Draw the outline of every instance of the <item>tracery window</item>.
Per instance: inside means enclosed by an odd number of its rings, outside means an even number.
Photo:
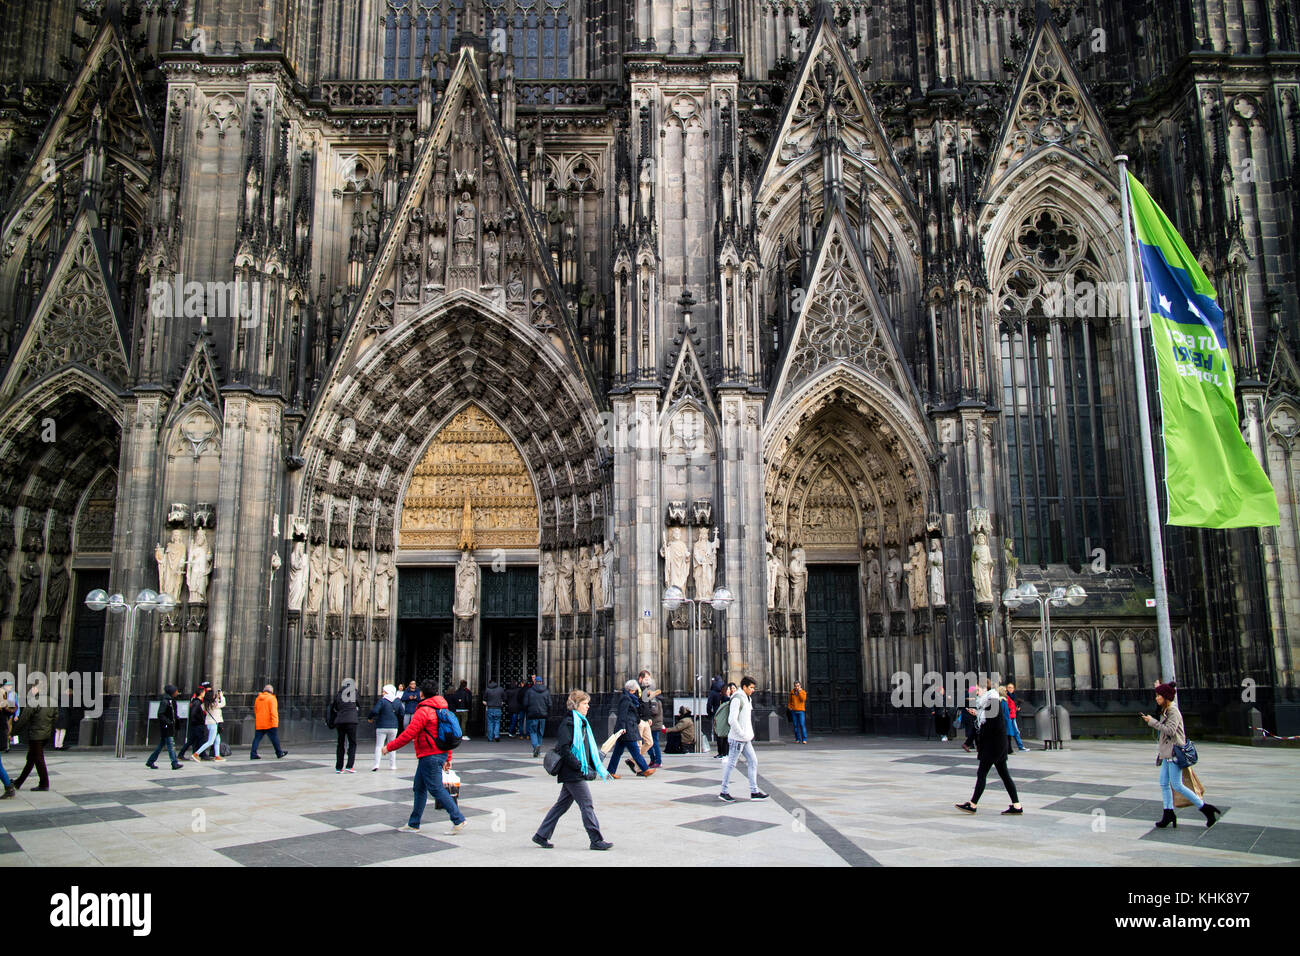
[[[1018,557],[1034,565],[1067,562],[1076,566],[1092,563],[1096,547],[1104,551],[1106,564],[1132,561],[1133,527],[1125,517],[1124,462],[1127,453],[1119,424],[1117,357],[1112,348],[1108,317],[1117,315],[1119,286],[1102,282],[1105,273],[1085,234],[1064,210],[1041,205],[1022,220],[1004,257],[998,289],[1004,421],[1012,527]]]
[[[571,21],[568,10],[568,0],[483,0],[478,6],[483,14],[486,37],[493,52],[513,56],[515,76],[526,79],[568,78],[570,74]],[[426,39],[431,53],[450,53],[453,41],[462,28],[465,0],[386,0],[383,20],[384,34],[384,79],[409,79],[418,77]]]

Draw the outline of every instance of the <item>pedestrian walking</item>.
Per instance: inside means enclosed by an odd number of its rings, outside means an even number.
[[[403,832],[419,832],[423,814],[429,794],[434,795],[435,805],[448,811],[453,826],[446,835],[458,834],[466,828],[468,822],[443,784],[444,769],[450,761],[450,748],[443,748],[439,733],[440,724],[447,723],[443,730],[454,732],[461,729],[450,724],[454,719],[444,698],[437,694],[437,684],[432,680],[426,680],[421,686],[422,697],[408,726],[386,748],[390,753],[398,750],[413,741],[418,762],[413,785],[413,808],[406,825],[397,829]]]
[[[224,693],[220,690],[209,688],[203,696],[204,724],[207,734],[206,740],[192,755],[192,759],[199,760],[203,751],[212,747],[212,759],[216,761],[224,760],[220,753],[220,731],[225,703]]]
[[[461,680],[458,688],[448,699],[451,708],[454,712],[463,730],[467,730],[472,706],[472,693],[468,688],[466,680]],[[469,736],[463,736],[462,740],[469,740]]]
[[[711,680],[706,702],[705,719],[703,726],[706,740],[712,741],[718,736],[713,726],[714,717],[723,698],[724,681],[721,676],[714,676]]]
[[[610,775],[601,763],[597,741],[587,719],[591,697],[585,692],[576,688],[567,696],[566,705],[571,717],[562,721],[558,727],[555,749],[562,757],[556,780],[562,788],[559,798],[547,813],[541,825],[531,840],[541,848],[554,848],[550,840],[560,819],[575,802],[579,807],[583,824],[588,836],[590,849],[603,851],[613,847],[602,836],[587,782],[598,778],[609,780]]]
[[[1018,715],[1019,705],[1015,698],[1015,684],[1009,682],[1006,686],[1005,700],[1009,711],[1009,734],[1015,742],[1018,751],[1022,752],[1030,750],[1022,740],[1020,731],[1018,727]]]
[[[979,688],[975,685],[971,685],[968,690],[967,706],[963,708],[962,713],[959,717],[965,731],[965,740],[962,746],[964,751],[973,752],[978,726],[978,717],[976,709],[976,703],[980,694]]]
[[[330,704],[327,725],[336,731],[337,740],[336,749],[336,773],[355,773],[354,764],[359,716],[359,710],[356,699],[356,683],[350,678],[345,680]],[[343,762],[346,747],[346,768]]]
[[[4,750],[7,750],[14,705],[10,704],[9,695],[0,688],[0,733],[4,733]],[[16,791],[11,780],[0,761],[0,781],[4,786],[4,792],[0,799],[9,799],[14,797]]]
[[[187,752],[197,749],[205,741],[207,734],[204,720],[205,714],[203,700],[205,694],[211,687],[211,683],[206,681],[200,683],[189,700],[187,714],[187,740],[185,745],[178,753],[178,759],[184,760]]]
[[[152,770],[157,770],[156,761],[164,745],[168,752],[172,770],[181,769],[183,765],[177,756],[174,746],[174,739],[179,718],[177,713],[176,700],[180,691],[175,685],[169,684],[164,687],[163,693],[158,700],[158,712],[157,719],[160,735],[159,744],[146,760],[146,766]]]
[[[494,680],[490,680],[483,696],[485,710],[487,733],[488,742],[499,742],[502,711],[506,696],[506,690]]]
[[[533,757],[539,757],[541,745],[545,730],[546,717],[549,711],[550,695],[541,677],[534,674],[533,683],[527,689],[523,697],[524,710],[527,720],[527,731],[533,747]]]
[[[367,720],[375,726],[374,765],[371,772],[379,771],[388,742],[396,739],[401,731],[400,721],[403,710],[395,685],[387,684],[382,689],[381,695],[372,707]],[[390,755],[390,769],[395,771],[397,767],[397,754],[394,750]]]
[[[936,736],[940,737],[941,742],[947,742],[950,728],[951,718],[947,693],[946,689],[941,689],[941,699],[931,712],[934,719],[935,731]]]
[[[666,753],[674,755],[693,753],[696,743],[696,734],[695,723],[690,710],[683,705],[679,710],[676,723],[667,732],[667,740]]]
[[[420,700],[420,694],[415,680],[411,680],[400,696],[400,702],[402,706],[402,730],[408,725]]]
[[[730,749],[728,737],[729,729],[728,716],[730,709],[730,700],[737,690],[735,683],[730,682],[721,687],[720,701],[719,705],[713,716],[713,726],[717,747],[717,753],[714,759],[724,759],[728,756]]]
[[[274,749],[277,758],[283,758],[288,752],[282,747],[278,737],[278,701],[275,695],[273,685],[267,683],[254,701],[255,733],[250,750],[250,760],[262,759],[257,751],[263,737],[269,738]]]
[[[509,689],[505,696],[506,707],[509,718],[509,724],[507,734],[509,738],[514,738],[521,734],[524,726],[524,714],[523,695],[527,687],[526,681],[520,680],[515,687]]]
[[[66,735],[72,721],[73,699],[73,690],[67,687],[64,691],[63,699],[57,711],[54,727],[53,750],[66,750]]]
[[[649,768],[641,754],[639,745],[640,699],[638,695],[639,685],[636,680],[629,680],[625,684],[617,703],[616,716],[616,729],[623,731],[613,751],[608,767],[608,772],[613,779],[621,779],[616,772],[620,756],[626,750],[630,756],[629,764],[638,776],[651,776],[655,771]]]
[[[1176,829],[1177,820],[1174,808],[1173,791],[1177,790],[1205,816],[1207,828],[1213,826],[1222,812],[1215,806],[1206,802],[1182,781],[1181,771],[1174,759],[1174,747],[1187,747],[1184,721],[1176,702],[1177,689],[1175,682],[1164,682],[1155,687],[1155,698],[1160,717],[1143,714],[1138,715],[1147,725],[1158,732],[1157,763],[1163,803],[1162,818],[1154,824],[1162,829],[1172,824]]]
[[[642,720],[638,724],[642,734],[642,752],[646,755],[649,768],[656,769],[662,767],[662,753],[658,741],[658,736],[664,729],[662,702],[660,698],[662,692],[656,688],[652,675],[648,670],[642,670],[638,676],[639,692],[642,702],[649,705],[641,709]]]
[[[34,683],[27,688],[27,706],[21,708],[12,728],[13,735],[27,741],[27,755],[23,770],[13,782],[14,789],[20,789],[35,767],[39,782],[33,791],[49,791],[48,773],[44,757],[45,742],[52,736],[55,711],[38,693],[39,685]]]
[[[793,725],[795,738],[795,743],[807,745],[806,722],[806,708],[807,692],[802,688],[801,683],[796,681],[788,696],[788,707]]]
[[[984,791],[989,769],[995,767],[1011,799],[1010,807],[1003,811],[1002,815],[1018,815],[1023,813],[1016,788],[1007,766],[1009,740],[1006,730],[1006,709],[996,689],[990,688],[976,700],[975,719],[977,735],[977,750],[979,757],[976,785],[971,799],[965,803],[954,805],[959,809],[972,814],[978,810],[978,802]]]
[[[728,726],[729,751],[722,778],[720,798],[723,802],[734,802],[734,798],[728,792],[730,777],[740,756],[746,760],[751,799],[765,799],[769,796],[759,789],[757,775],[758,762],[752,743],[754,736],[752,721],[753,706],[750,699],[756,690],[756,680],[747,676],[742,679],[738,692],[729,699],[727,720]]]

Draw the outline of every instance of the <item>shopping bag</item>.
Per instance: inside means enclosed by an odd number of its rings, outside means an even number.
[[[1183,785],[1194,792],[1200,797],[1204,797],[1205,789],[1195,771],[1189,767],[1182,769],[1182,781]],[[1192,806],[1192,802],[1180,792],[1175,789],[1174,794],[1174,808],[1183,808]]]
[[[444,766],[443,773],[443,784],[448,793],[453,799],[458,800],[461,788],[461,780],[457,773],[451,768]]]
[[[607,759],[618,740],[626,731],[621,729],[613,734],[602,743],[599,748],[602,759]]]

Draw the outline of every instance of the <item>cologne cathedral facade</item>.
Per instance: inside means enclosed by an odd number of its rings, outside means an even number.
[[[1243,434],[1274,483],[1282,525],[1241,530],[1164,529],[1177,670],[1185,712],[1225,733],[1295,725],[1300,624],[1300,388],[1296,234],[1300,224],[1300,10],[1266,0],[884,0],[358,0],[38,0],[4,5],[0,30],[0,668],[105,672],[111,725],[130,638],[133,738],[143,733],[143,695],[213,679],[241,717],[265,682],[274,683],[288,721],[307,720],[349,678],[364,698],[395,678],[484,685],[542,674],[552,691],[610,692],[645,667],[671,695],[690,697],[710,675],[755,676],[771,707],[796,679],[808,687],[814,729],[890,733],[917,726],[924,709],[890,699],[900,673],[997,671],[1036,702],[1051,679],[1081,732],[1127,732],[1159,669],[1117,162],[1123,154],[1198,256],[1226,311]],[[1087,589],[1081,606],[1054,609],[1045,643],[1036,608],[1007,609],[1002,591],[1022,582]],[[175,608],[108,618],[82,604],[97,587],[132,598],[143,587],[173,595]]]

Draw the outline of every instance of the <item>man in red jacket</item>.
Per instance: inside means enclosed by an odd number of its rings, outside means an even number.
[[[458,834],[466,828],[468,822],[444,786],[442,780],[444,767],[450,754],[438,747],[438,711],[448,709],[447,701],[437,693],[436,681],[428,680],[421,685],[421,699],[409,723],[400,735],[386,746],[385,752],[394,752],[413,740],[418,763],[414,781],[414,805],[407,825],[398,829],[402,832],[418,832],[429,793],[433,794],[435,803],[448,811],[453,825],[446,835]]]

